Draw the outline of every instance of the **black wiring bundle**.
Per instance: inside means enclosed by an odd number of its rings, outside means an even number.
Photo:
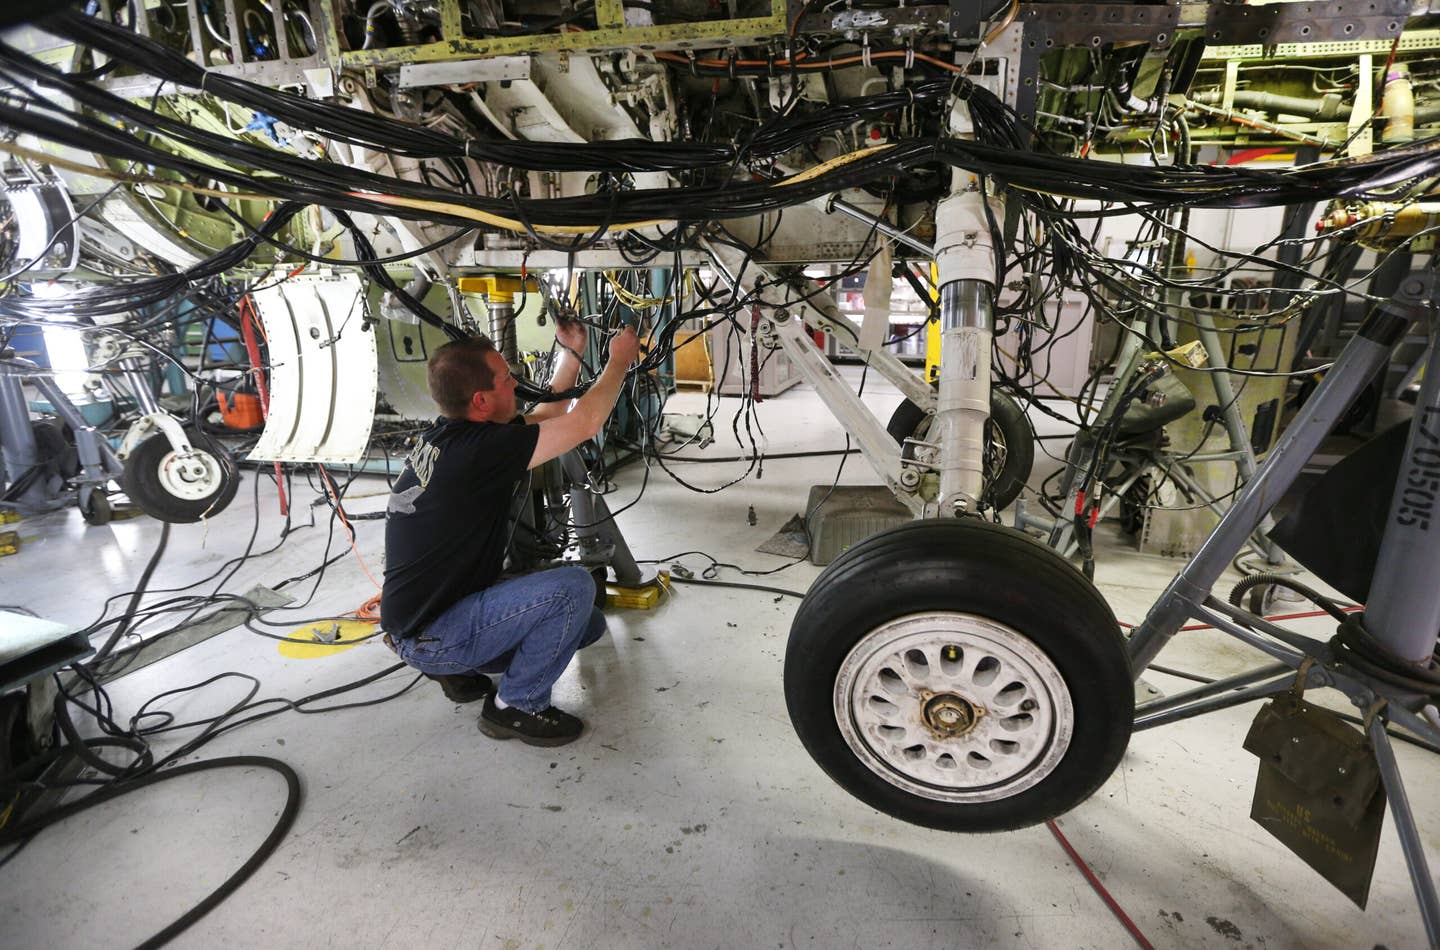
[[[23,106],[0,103],[0,122],[49,140],[230,185],[251,193],[351,210],[467,225],[477,221],[514,230],[577,227],[607,229],[657,221],[701,221],[761,214],[881,180],[917,166],[945,165],[1003,178],[1024,203],[1052,210],[1043,200],[1052,194],[1128,204],[1123,213],[1178,206],[1236,208],[1289,204],[1321,198],[1390,196],[1396,187],[1440,171],[1440,152],[1431,141],[1361,157],[1278,170],[1226,166],[1142,167],[1050,155],[1020,147],[1019,124],[993,94],[962,79],[959,92],[970,104],[982,141],[912,139],[849,154],[809,172],[774,181],[736,181],[679,188],[650,188],[555,199],[481,197],[287,154],[196,129],[129,102],[6,47],[0,61],[38,83],[63,90],[94,111],[114,115],[139,128],[156,131],[202,153],[223,156],[227,164],[208,164],[161,149],[109,124],[36,95]],[[1005,117],[1005,123],[978,121],[990,113]],[[549,146],[552,155],[560,156],[572,146]]]
[[[732,164],[741,157],[766,158],[782,154],[830,132],[849,127],[857,121],[916,105],[938,106],[950,93],[950,79],[932,80],[909,88],[823,109],[807,117],[769,123],[755,132],[742,147],[732,144],[642,140],[602,141],[558,149],[551,143],[499,139],[462,139],[416,124],[399,122],[375,114],[315,100],[284,90],[275,90],[238,78],[210,72],[171,48],[118,25],[74,10],[62,12],[46,20],[46,28],[147,74],[182,87],[193,88],[278,119],[294,127],[338,141],[416,158],[468,158],[526,170],[639,172],[688,170]]]
[[[0,315],[17,318],[47,319],[80,317],[87,319],[125,314],[184,295],[197,284],[222,275],[245,264],[267,238],[276,235],[302,208],[300,204],[286,203],[273,210],[253,234],[177,273],[92,286],[85,293],[56,298],[15,292],[0,298]]]
[[[54,675],[56,687],[55,718],[63,743],[21,765],[0,780],[0,798],[9,800],[12,808],[0,813],[0,845],[11,848],[0,860],[4,867],[40,832],[76,814],[151,785],[200,772],[235,769],[272,771],[284,778],[287,798],[268,834],[246,861],[192,908],[139,946],[160,947],[205,915],[244,882],[280,845],[297,815],[302,799],[300,778],[286,763],[268,757],[243,755],[189,762],[183,761],[226,732],[287,712],[317,714],[384,703],[406,693],[423,679],[418,673],[397,690],[373,699],[316,705],[376,682],[406,668],[399,662],[353,681],[292,700],[279,697],[255,699],[261,685],[255,677],[237,672],[224,672],[197,683],[167,690],[142,703],[126,724],[118,721],[102,682],[121,674],[140,651],[118,650],[122,638],[137,637],[136,627],[167,613],[185,615],[178,623],[143,640],[146,645],[182,630],[206,604],[241,604],[256,620],[261,608],[244,598],[220,591],[248,559],[276,550],[292,533],[288,515],[276,545],[258,554],[254,549],[260,523],[258,490],[262,474],[255,477],[255,525],[244,552],[196,583],[166,591],[149,591],[150,581],[165,551],[169,525],[165,525],[135,591],[110,597],[105,606],[125,597],[129,602],[120,616],[107,620],[103,616],[82,631],[93,635],[114,628],[93,657]],[[179,723],[171,712],[154,708],[156,703],[237,678],[251,683],[247,694],[218,715]],[[14,806],[32,804],[41,793],[88,787],[96,790],[58,806],[12,818]],[[141,605],[146,593],[172,593],[204,584],[223,574],[212,592]],[[197,729],[196,733],[161,755],[152,750],[151,738]],[[314,594],[331,560],[328,541],[320,568],[273,585],[277,589],[316,575]],[[72,708],[85,712],[99,729],[99,736],[84,735],[73,717]],[[129,761],[116,762],[98,752],[115,749],[129,754]],[[68,779],[73,763],[90,769]],[[336,491],[338,498],[355,478],[354,472]],[[339,511],[332,507],[331,538]],[[259,635],[272,636],[253,628],[249,619],[244,624]]]

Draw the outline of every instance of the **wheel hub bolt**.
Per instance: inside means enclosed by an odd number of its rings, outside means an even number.
[[[959,696],[947,693],[934,696],[925,705],[923,711],[923,719],[930,729],[944,736],[958,736],[972,729],[980,714],[979,710],[972,704]]]

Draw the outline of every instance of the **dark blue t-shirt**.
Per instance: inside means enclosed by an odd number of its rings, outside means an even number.
[[[503,568],[509,534],[509,509],[519,480],[524,476],[538,440],[539,426],[469,421],[441,417],[420,436],[394,486],[388,505],[385,537],[386,559],[381,607],[381,626],[394,637],[411,637],[460,599],[494,584]]]

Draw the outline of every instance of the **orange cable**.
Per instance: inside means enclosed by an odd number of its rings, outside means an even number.
[[[380,607],[381,595],[377,594],[369,599],[355,611],[355,616],[357,620],[375,623],[379,621],[380,617],[379,611]]]
[[[340,497],[324,466],[319,464],[318,468],[331,495],[334,499],[337,512],[346,528],[350,545],[366,576],[379,591],[384,589],[374,578],[355,544],[355,532],[344,512]],[[379,595],[369,599],[355,612],[358,620],[378,620],[378,614],[374,609],[379,600]]]

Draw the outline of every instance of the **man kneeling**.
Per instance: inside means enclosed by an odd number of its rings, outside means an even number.
[[[550,705],[550,690],[577,650],[596,641],[606,631],[603,615],[594,608],[595,585],[587,570],[573,565],[499,581],[513,527],[510,514],[517,491],[524,490],[526,472],[596,436],[613,408],[640,343],[629,328],[611,340],[608,364],[589,390],[567,410],[562,403],[545,403],[526,416],[517,415],[515,381],[505,360],[484,337],[448,343],[436,350],[428,363],[428,388],[442,415],[419,438],[393,488],[388,507],[381,621],[388,643],[406,663],[440,682],[447,696],[456,701],[485,700],[478,726],[488,736],[550,746],[572,742],[584,730],[582,720]],[[550,385],[556,392],[572,387],[578,374],[578,359],[563,349]],[[557,340],[576,354],[586,345],[583,324],[556,325]],[[497,691],[485,673],[502,673]]]

